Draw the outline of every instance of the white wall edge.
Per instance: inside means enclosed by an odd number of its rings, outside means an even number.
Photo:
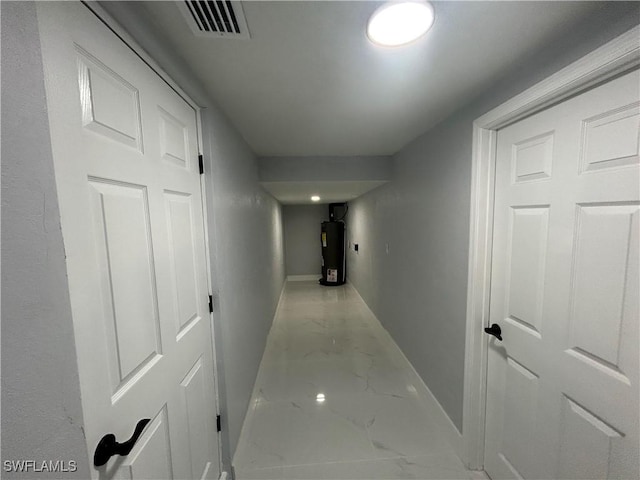
[[[317,273],[319,274],[305,275],[288,275],[286,279],[287,282],[308,281],[316,281],[320,279],[322,275],[321,273]]]
[[[284,294],[285,291],[286,281],[284,281],[282,286],[280,295],[276,309],[272,320],[272,324],[271,328],[273,328],[274,323],[275,325],[275,320],[276,320],[282,307]]]
[[[463,412],[462,459],[468,468],[482,470],[484,465],[484,438],[485,422],[487,359],[488,345],[482,328],[489,323],[489,304],[492,240],[495,149],[495,142],[497,130],[583,91],[594,85],[605,81],[617,75],[636,68],[640,65],[640,26],[637,26],[478,118],[473,126],[472,171],[470,217],[469,263],[468,274]]]
[[[458,457],[462,456],[463,437],[453,422],[419,374],[389,333],[385,330],[386,334],[393,345],[410,366],[418,392],[426,401],[426,405],[431,419],[435,420],[438,428],[445,437],[447,441],[454,450]]]
[[[425,401],[425,405],[428,411],[429,417],[435,421],[440,434],[442,434],[458,456],[461,456],[463,437],[455,425],[414,367],[386,329],[379,320],[352,283],[346,282],[354,291],[372,315],[380,324],[388,339],[389,343],[401,356],[406,362],[410,365],[416,388],[421,396]]]

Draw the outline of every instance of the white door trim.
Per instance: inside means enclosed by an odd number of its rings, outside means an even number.
[[[463,417],[463,441],[461,457],[469,469],[482,469],[484,462],[484,444],[488,342],[482,328],[488,324],[492,253],[494,190],[495,150],[497,130],[561,101],[586,89],[640,65],[640,25],[636,27],[590,53],[475,120],[473,127],[472,169],[469,258],[467,301]]]

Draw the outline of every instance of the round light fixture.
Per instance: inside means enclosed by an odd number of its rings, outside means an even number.
[[[421,37],[430,29],[433,24],[435,16],[433,8],[430,3],[423,1],[411,1],[407,2],[394,2],[386,4],[377,9],[370,18],[367,28],[367,34],[370,40],[378,45],[395,47],[407,44]]]
[[[317,202],[320,201],[320,197],[316,195],[312,196],[311,195],[311,199],[313,202]]]

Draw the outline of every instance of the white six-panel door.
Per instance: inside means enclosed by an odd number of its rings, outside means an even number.
[[[101,437],[112,432],[121,443],[130,437],[139,419],[151,419],[129,456],[112,458],[105,466],[92,469],[95,478],[165,479],[218,478],[219,470],[211,323],[209,315],[201,187],[198,163],[196,112],[80,2],[40,2],[38,6],[55,171],[61,213],[78,361],[87,446],[91,457]]]
[[[640,207],[639,139],[640,131],[640,76],[637,70],[498,131],[490,319],[502,328],[503,342],[492,338],[489,349],[486,422],[485,469],[492,478],[569,479],[630,479],[639,477],[639,326],[638,291]]]

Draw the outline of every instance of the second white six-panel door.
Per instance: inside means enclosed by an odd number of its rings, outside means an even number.
[[[640,128],[640,75],[634,71],[499,131],[497,145],[494,239],[491,291],[490,322],[501,325],[503,342],[491,338],[488,363],[485,469],[492,478],[565,479],[626,479],[638,477],[639,427],[639,381],[638,236],[640,229],[640,176],[638,155]]]

